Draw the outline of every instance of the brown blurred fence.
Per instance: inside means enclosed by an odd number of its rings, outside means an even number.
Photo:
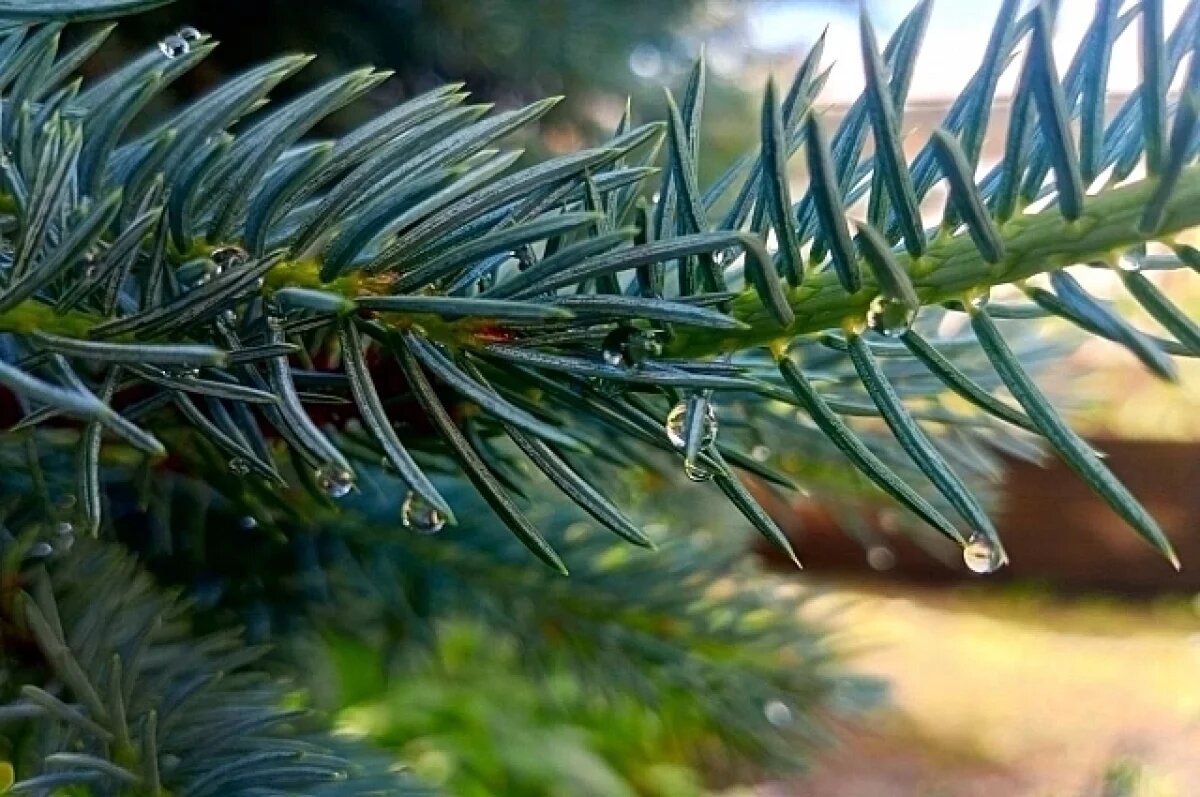
[[[1200,443],[1123,440],[1097,440],[1094,446],[1106,453],[1109,466],[1157,518],[1176,547],[1184,568],[1177,574],[1065,465],[1051,458],[1045,468],[1026,462],[1010,461],[1000,504],[994,515],[1011,559],[1011,565],[987,579],[997,581],[1028,580],[1066,591],[1102,589],[1132,594],[1167,592],[1200,592]],[[804,564],[815,571],[914,581],[951,583],[982,578],[966,572],[949,546],[937,549],[941,559],[887,531],[884,512],[872,524],[890,554],[873,556],[873,569],[862,544],[840,527],[831,514],[815,502],[791,506],[778,502],[771,508],[792,539]]]

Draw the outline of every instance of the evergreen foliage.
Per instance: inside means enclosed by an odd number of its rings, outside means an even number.
[[[1126,347],[1159,377],[1174,378],[1173,357],[1197,355],[1200,331],[1142,271],[1200,267],[1200,254],[1173,237],[1200,222],[1196,128],[1200,2],[1190,2],[1174,31],[1163,32],[1161,2],[1100,3],[1083,44],[1061,75],[1050,46],[1055,6],[1003,3],[984,60],[931,139],[910,162],[901,147],[902,114],[932,3],[918,4],[881,52],[868,19],[860,30],[867,89],[834,130],[814,105],[824,80],[818,46],[783,93],[768,85],[759,122],[761,145],[706,187],[696,174],[706,75],[701,61],[663,123],[638,124],[631,109],[605,144],[525,165],[503,142],[547,112],[555,100],[492,114],[453,85],[417,96],[334,141],[308,139],[316,123],[378,87],[387,74],[361,68],[273,106],[269,95],[309,60],[285,55],[235,76],[162,117],[146,118],[153,99],[211,52],[215,42],[191,27],[166,37],[107,76],[85,84],[73,76],[112,28],[97,28],[60,52],[63,24],[145,10],[154,0],[0,0],[0,231],[0,412],[12,429],[3,439],[5,689],[19,694],[0,715],[17,723],[17,793],[84,782],[101,794],[370,793],[368,776],[298,739],[278,690],[240,673],[252,658],[227,632],[203,638],[157,618],[175,610],[114,544],[131,547],[160,578],[211,598],[196,623],[225,624],[229,610],[267,619],[251,637],[286,635],[334,606],[404,606],[426,627],[444,607],[492,604],[523,633],[577,635],[581,666],[594,673],[610,654],[693,679],[701,692],[728,678],[733,699],[712,709],[740,744],[769,748],[770,733],[743,713],[785,691],[798,704],[817,704],[834,686],[814,669],[790,685],[778,660],[757,681],[746,657],[782,655],[798,629],[780,615],[760,627],[716,624],[715,617],[752,615],[771,602],[747,588],[714,608],[702,600],[718,576],[685,542],[647,532],[628,472],[684,473],[792,556],[788,541],[740,478],[886,493],[910,511],[913,535],[929,529],[960,544],[971,569],[991,572],[1006,559],[979,486],[996,448],[1028,448],[1033,437],[1056,451],[1146,540],[1179,566],[1162,530],[1060,415],[1029,375],[1048,352],[1030,344],[1029,319],[1055,315]],[[1081,264],[1114,269],[1167,335],[1138,330],[1063,270]],[[1110,122],[1102,114],[1110,52],[1120,35],[1140,36],[1143,83]],[[1011,62],[1020,74],[1000,164],[975,176],[999,76]],[[561,534],[558,500],[630,544]],[[919,212],[941,180],[951,189],[939,223],[926,230]],[[404,600],[348,600],[335,582],[402,592]],[[463,485],[468,482],[511,537],[491,535]],[[786,166],[802,148],[810,181],[794,198]],[[165,714],[188,696],[207,705],[170,726]],[[994,286],[1016,286],[1029,301],[988,303]],[[845,209],[864,199],[867,217],[850,228]],[[954,393],[978,411],[964,415],[942,399]],[[695,650],[725,649],[710,669]],[[550,576],[573,567],[579,588]],[[765,438],[777,459],[754,455]],[[1182,69],[1182,94],[1166,92]]]

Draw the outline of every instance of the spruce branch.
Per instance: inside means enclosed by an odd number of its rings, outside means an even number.
[[[950,339],[888,348],[886,338],[908,334],[915,318],[981,308],[995,285],[1022,286],[1036,305],[1129,348],[1160,375],[1171,378],[1170,355],[1193,355],[1194,329],[1181,310],[1134,277],[1123,280],[1179,340],[1147,335],[1111,312],[1062,271],[1074,265],[1144,260],[1145,244],[1164,241],[1178,254],[1161,267],[1189,268],[1199,257],[1172,238],[1199,222],[1194,109],[1200,76],[1194,53],[1200,3],[1190,3],[1172,32],[1163,31],[1160,3],[1149,0],[1122,17],[1102,3],[1081,46],[1061,74],[1051,46],[1052,8],[1045,3],[1018,17],[1015,2],[1002,6],[982,63],[927,145],[909,162],[898,138],[907,94],[932,4],[919,3],[880,52],[868,18],[859,27],[868,87],[834,130],[819,119],[820,50],[803,63],[779,103],[771,86],[757,126],[762,145],[707,188],[697,179],[698,135],[705,94],[704,64],[699,61],[665,123],[636,125],[628,114],[605,144],[526,165],[496,144],[551,111],[554,99],[490,116],[454,85],[413,98],[332,143],[303,140],[324,116],[360,97],[386,76],[368,69],[336,77],[280,106],[266,104],[271,91],[308,61],[284,57],[237,75],[139,134],[130,132],[142,109],[214,47],[203,33],[185,28],[87,88],[64,81],[85,55],[58,52],[61,24],[18,24],[0,35],[0,84],[5,104],[0,212],[13,247],[0,261],[0,331],[5,332],[4,384],[22,429],[80,416],[156,452],[158,435],[183,419],[252,479],[282,480],[276,438],[302,466],[298,478],[337,499],[355,490],[357,460],[388,456],[416,496],[452,516],[409,449],[449,450],[507,524],[544,562],[563,565],[517,505],[524,478],[495,447],[508,438],[534,467],[555,471],[574,499],[627,539],[639,539],[599,483],[568,467],[570,458],[615,431],[625,443],[671,452],[691,478],[712,481],[763,535],[787,543],[736,481],[735,471],[756,473],[753,458],[705,429],[713,403],[798,404],[854,466],[951,539],[969,539],[896,474],[899,464],[868,451],[849,417],[868,415],[887,420],[900,451],[968,525],[999,553],[994,534],[931,424],[974,422],[913,406],[923,396],[906,368],[999,420],[1041,431],[1146,538],[1173,557],[1161,531],[1104,469],[1048,419],[1057,416],[1013,356],[979,336],[1007,386],[1022,385],[1025,415],[993,396]],[[1104,92],[1109,51],[1138,19],[1145,82],[1108,125],[1082,104]],[[1010,65],[1020,70],[1003,160],[981,179],[974,175],[998,78]],[[825,395],[810,344],[835,348],[855,395]],[[942,178],[952,187],[948,207],[931,230],[915,212]],[[67,0],[33,0],[19,19],[69,18],[81,5]],[[786,167],[802,149],[811,174],[805,192],[793,192]],[[358,449],[343,432],[352,414],[366,420],[367,440]],[[852,238],[845,210],[864,198],[868,217]],[[1188,56],[1194,56],[1178,103],[1165,93]],[[401,435],[391,402],[412,407],[419,421]],[[1029,303],[990,311],[1014,319],[1031,315]],[[1051,292],[1024,283],[1042,272],[1051,275]],[[658,202],[638,201],[658,174]],[[215,349],[211,360],[190,364],[199,346]],[[1144,156],[1150,176],[1128,179]],[[791,347],[805,359],[775,362]],[[1079,143],[1069,119],[1084,116]],[[102,4],[122,12],[138,3]]]
[[[282,690],[267,683],[266,672],[253,668],[266,651],[228,632],[193,638],[188,614],[177,597],[165,593],[116,545],[79,538],[68,550],[55,552],[47,566],[6,572],[3,600],[7,674],[23,686],[0,705],[0,723],[16,750],[14,795],[85,787],[88,794],[140,796],[242,794],[266,787],[313,795],[421,793],[407,777],[390,773],[382,757],[325,736],[305,712],[287,708]],[[10,562],[14,540],[6,534],[0,549]]]
[[[1144,209],[1158,191],[1159,179],[1152,177],[1115,187],[1088,198],[1080,218],[1068,221],[1052,206],[1031,214],[1020,214],[999,226],[1001,255],[992,261],[981,253],[973,239],[964,233],[933,237],[925,253],[916,259],[901,251],[895,255],[912,282],[923,306],[949,303],[987,294],[991,288],[1016,283],[1079,263],[1103,263],[1115,266],[1126,251],[1150,242],[1174,245],[1173,235],[1200,225],[1200,166],[1183,168],[1164,208],[1163,220],[1152,237],[1140,227]],[[666,350],[672,357],[702,357],[737,351],[838,328],[861,329],[871,304],[882,292],[868,269],[863,268],[863,288],[848,294],[832,274],[823,271],[810,274],[802,285],[787,291],[787,299],[796,321],[781,329],[755,294],[747,290],[732,300],[730,314],[747,326],[736,330],[681,330]]]

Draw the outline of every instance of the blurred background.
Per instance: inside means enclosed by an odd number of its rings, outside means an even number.
[[[1073,407],[1073,418],[1168,530],[1186,567],[1177,576],[1060,465],[1010,462],[996,507],[1013,566],[985,580],[900,541],[889,508],[876,507],[861,528],[849,529],[817,496],[772,508],[794,538],[807,571],[795,581],[815,593],[806,610],[833,626],[854,670],[888,682],[891,698],[864,719],[837,727],[838,744],[819,754],[804,778],[753,787],[762,795],[1143,795],[1200,795],[1200,595],[1200,368],[1182,361],[1182,387],[1158,383],[1116,345],[1074,339],[1062,324],[1047,323],[1046,334],[1066,343],[1071,354],[1046,375],[1046,386]],[[857,36],[858,0],[184,0],[121,25],[119,47],[104,52],[109,64],[187,23],[209,32],[223,44],[178,90],[190,94],[282,49],[313,52],[321,57],[289,87],[298,90],[363,62],[395,70],[395,78],[323,131],[330,134],[429,87],[454,80],[503,109],[556,93],[567,97],[525,145],[532,153],[565,151],[598,140],[615,125],[629,96],[638,119],[661,118],[663,84],[678,92],[689,68],[703,50],[709,69],[700,172],[709,179],[755,142],[760,91],[770,73],[784,81],[828,25],[826,62],[837,61],[822,98],[834,117],[861,91]],[[905,118],[914,152],[975,68],[1000,0],[937,2]],[[560,722],[569,698],[548,709],[520,689],[516,655],[496,655],[466,628],[452,635],[440,678],[463,678],[490,708],[533,728]],[[437,709],[401,728],[378,719],[382,705],[402,714],[406,701],[443,680],[430,680],[375,704],[366,688],[345,721],[387,739],[419,737],[418,770],[453,780],[454,742],[439,732]],[[685,741],[637,726],[654,720],[630,708],[596,720],[590,732],[645,740],[642,749],[610,743],[607,755],[665,759]],[[1062,0],[1058,44],[1061,59],[1074,50],[1094,7],[1093,0]],[[1136,49],[1131,39],[1114,57],[1110,87],[1114,106],[1137,84]],[[883,40],[911,8],[908,0],[868,0],[864,3]],[[1162,286],[1194,317],[1200,316],[1200,279],[1175,271]],[[1094,295],[1112,299],[1142,323],[1107,270],[1080,272]],[[1002,88],[991,129],[1000,131],[1006,111]],[[1184,0],[1167,0],[1167,25],[1181,12]],[[353,650],[340,663],[354,681]]]

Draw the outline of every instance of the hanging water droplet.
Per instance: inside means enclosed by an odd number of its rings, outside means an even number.
[[[696,460],[689,460],[685,459],[683,467],[684,472],[687,478],[694,482],[702,482],[711,480],[714,475],[713,471]]]
[[[1118,270],[1129,273],[1136,273],[1142,271],[1142,264],[1140,260],[1134,257],[1127,255],[1122,255],[1117,259],[1116,264]]]
[[[51,546],[57,551],[63,553],[69,552],[73,547],[75,540],[74,529],[73,524],[67,521],[59,521],[55,527],[55,532],[56,538]]]
[[[649,358],[661,355],[662,345],[654,331],[637,329],[630,327],[618,327],[607,334],[602,343],[602,357],[605,363],[611,366],[629,368],[637,366]]]
[[[750,452],[751,458],[758,462],[765,462],[770,458],[771,452],[770,448],[767,445],[759,444],[753,447]]]
[[[228,469],[233,475],[241,477],[248,475],[251,470],[251,466],[248,460],[243,457],[233,457],[227,463]]]
[[[665,428],[670,441],[675,448],[682,450],[686,447],[686,426],[688,406],[688,402],[684,400],[677,403],[670,411],[666,419]],[[715,406],[712,402],[705,402],[705,414],[702,424],[702,428],[700,449],[702,450],[712,445],[716,438],[718,429],[718,423]]]
[[[988,574],[993,573],[1003,565],[1003,555],[996,543],[983,534],[975,533],[970,538],[967,544],[963,549],[963,560],[968,569],[977,574]]]
[[[189,42],[178,34],[174,34],[166,37],[158,43],[158,48],[163,55],[170,59],[180,57],[190,52],[190,46]]]
[[[185,26],[177,31],[176,35],[189,43],[195,43],[203,38],[203,33],[193,26]]]
[[[442,512],[416,493],[410,491],[406,497],[401,507],[401,519],[404,526],[421,534],[435,534],[444,528],[446,520]]]
[[[785,703],[779,700],[770,700],[765,703],[763,709],[764,716],[771,725],[778,727],[787,727],[793,722],[793,714],[791,708]]]
[[[880,294],[871,303],[867,312],[866,321],[870,329],[882,335],[889,337],[898,337],[910,329],[916,316],[916,310],[904,302]]]
[[[216,248],[209,255],[209,259],[216,265],[216,273],[220,274],[231,268],[235,268],[244,264],[250,258],[246,250],[238,246],[232,245]]]
[[[32,545],[29,550],[29,556],[35,558],[44,558],[53,554],[53,548],[48,542],[37,542]]]
[[[354,474],[340,465],[329,463],[318,468],[315,474],[317,485],[331,498],[341,498],[347,495],[354,488]]]
[[[975,310],[981,310],[989,303],[991,296],[991,291],[989,286],[969,293],[965,297],[968,305]]]
[[[252,530],[258,527],[258,522],[256,518],[250,515],[244,515],[239,520],[239,526],[244,530]]]
[[[890,570],[895,567],[896,561],[896,557],[893,551],[888,547],[881,545],[875,545],[867,549],[866,556],[867,564],[873,570],[882,572]]]

